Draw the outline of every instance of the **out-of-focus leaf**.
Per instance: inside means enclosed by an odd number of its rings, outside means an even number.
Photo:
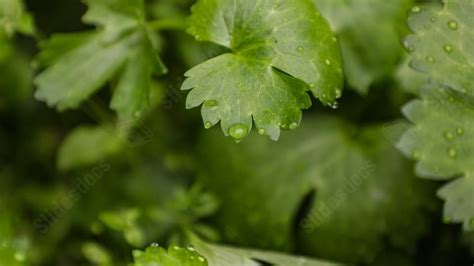
[[[139,117],[149,106],[150,83],[152,74],[163,74],[166,70],[156,52],[154,46],[155,36],[144,22],[145,16],[143,0],[132,1],[112,0],[100,0],[98,1],[87,1],[89,8],[83,19],[84,22],[98,26],[97,30],[90,33],[59,35],[42,44],[43,50],[40,54],[38,62],[45,64],[52,64],[36,78],[36,83],[39,87],[36,93],[36,98],[47,102],[49,106],[55,106],[60,110],[75,108],[83,101],[89,97],[119,72],[117,85],[110,106],[123,117]]]
[[[87,166],[98,162],[120,151],[124,141],[115,133],[114,129],[107,126],[95,127],[89,127],[83,126],[76,129],[65,139],[58,152],[58,159],[57,164],[59,169],[64,170],[69,170],[75,168]]]
[[[310,0],[281,1],[277,3],[273,1],[220,0],[201,0],[193,7],[189,31],[197,40],[208,41],[227,47],[230,51],[205,62],[188,71],[182,89],[190,91],[187,97],[187,109],[202,105],[202,115],[205,127],[209,128],[220,121],[223,132],[237,140],[247,137],[254,122],[260,133],[268,136],[274,140],[278,139],[281,128],[296,128],[300,122],[303,109],[309,108],[311,101],[307,92],[309,89],[324,105],[333,105],[341,95],[342,85],[342,72],[337,44],[326,22],[319,14]]]
[[[359,129],[343,121],[330,118],[310,120],[302,129],[284,136],[277,144],[252,135],[245,143],[236,145],[206,133],[199,147],[201,168],[199,179],[203,185],[217,196],[222,205],[215,218],[226,240],[232,243],[267,248],[288,249],[293,245],[292,236],[294,223],[298,222],[299,246],[306,253],[336,260],[352,262],[369,261],[382,249],[385,242],[400,248],[406,248],[414,245],[416,240],[425,232],[427,221],[423,211],[430,207],[432,189],[428,183],[415,179],[411,172],[411,166],[382,134],[382,127],[377,126]],[[301,221],[295,220],[304,197],[315,190],[314,199],[310,199],[311,210]],[[416,224],[411,223],[411,219],[417,220]]]
[[[4,33],[9,36],[13,35],[16,31],[24,34],[35,34],[35,29],[32,16],[27,12],[25,11],[24,7],[23,0],[2,0],[0,3],[0,33],[3,34]]]
[[[345,75],[350,86],[361,94],[367,94],[369,88],[373,83],[390,76],[395,69],[398,62],[402,57],[403,53],[403,49],[399,40],[404,32],[405,24],[405,15],[412,1],[410,0],[392,0],[388,1],[370,0],[313,0],[322,13],[329,21],[339,40],[343,61],[343,66]]]

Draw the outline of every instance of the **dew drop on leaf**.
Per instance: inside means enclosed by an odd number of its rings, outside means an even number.
[[[454,158],[456,157],[457,153],[456,149],[452,148],[450,148],[449,147],[448,152],[449,157]]]
[[[291,130],[296,129],[298,125],[296,122],[292,122],[289,127]]]
[[[258,132],[260,135],[264,135],[265,133],[265,129],[262,128],[258,130]]]
[[[234,125],[229,128],[229,133],[231,137],[238,141],[241,140],[247,136],[249,131],[248,127],[246,125],[242,124],[239,123]]]
[[[443,48],[446,53],[451,53],[453,51],[453,47],[451,45],[447,44],[443,46]]]
[[[297,48],[297,52],[302,53],[304,50],[305,49],[301,46],[298,46]]]
[[[206,129],[208,129],[212,127],[212,123],[210,122],[205,122],[205,124],[204,125]]]
[[[155,242],[154,241],[151,245],[151,247],[159,247],[159,244]]]
[[[338,88],[335,90],[335,96],[336,98],[340,98],[342,95],[342,90]]]
[[[414,6],[411,10],[412,13],[416,13],[415,14],[420,12],[421,10],[421,8],[417,6]]]
[[[218,101],[214,100],[208,100],[205,102],[205,106],[208,107],[214,107],[218,106],[219,102],[218,104]]]
[[[450,132],[445,132],[444,137],[445,135],[445,138],[449,141],[454,139],[454,135]]]
[[[448,23],[448,27],[452,30],[456,30],[458,29],[458,25],[456,21],[454,20],[450,20]]]
[[[326,59],[325,62],[325,64],[329,66],[330,64],[331,66],[331,61],[328,59]]]

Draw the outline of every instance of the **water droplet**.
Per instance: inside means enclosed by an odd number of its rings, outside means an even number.
[[[448,152],[449,157],[454,158],[457,156],[457,152],[456,149],[452,148],[450,148],[449,147]]]
[[[289,127],[291,130],[296,129],[298,125],[298,123],[294,122],[292,122]]]
[[[338,102],[333,102],[335,103],[331,104],[331,108],[333,109],[337,109],[339,105]]]
[[[330,64],[331,66],[331,61],[328,59],[326,59],[325,62],[325,64],[329,66]]]
[[[286,129],[288,127],[287,124],[281,124],[281,128]]]
[[[229,133],[231,137],[238,141],[241,140],[247,136],[249,132],[249,130],[247,126],[239,123],[234,125],[229,128]]]
[[[173,249],[178,250],[180,250],[180,247],[176,246],[174,246]]]
[[[430,63],[434,63],[435,61],[434,57],[430,56],[429,55],[426,59],[426,61]]]
[[[417,6],[414,6],[411,10],[412,13],[416,13],[415,14],[420,12],[421,10],[421,8]]]
[[[447,140],[450,141],[454,139],[454,135],[450,132],[445,132],[445,133],[444,135]]]
[[[414,152],[413,152],[412,156],[414,160],[420,160],[421,159],[421,155],[420,152],[416,151]]]
[[[459,127],[459,128],[456,129],[457,136],[458,135],[460,136],[464,135],[464,129]]]
[[[219,102],[218,104],[218,101],[214,100],[208,100],[205,102],[205,106],[208,107],[214,107],[218,106]]]
[[[304,50],[305,49],[301,46],[298,46],[297,48],[297,52],[302,53]]]
[[[452,30],[456,30],[458,29],[458,25],[456,21],[454,20],[450,20],[448,23],[448,27]]]
[[[186,248],[190,251],[195,251],[195,248],[193,246],[189,246]]]
[[[134,118],[136,118],[136,119],[140,117],[142,112],[140,111],[135,111],[133,114]]]
[[[154,241],[151,245],[151,247],[159,247],[159,244],[155,242]]]
[[[336,88],[335,92],[335,96],[336,98],[340,98],[342,95],[342,90],[338,88]]]
[[[443,46],[444,51],[447,53],[451,53],[453,51],[453,47],[451,45],[447,44]]]
[[[200,256],[199,258],[198,256],[198,260],[201,262],[204,262],[206,260],[204,258]]]
[[[258,132],[260,135],[264,135],[265,133],[265,129],[262,128],[258,130]]]
[[[208,129],[212,127],[212,123],[210,122],[205,122],[204,126],[206,130],[207,129]]]
[[[311,82],[309,85],[310,88],[315,88],[315,86],[316,86],[314,82]]]

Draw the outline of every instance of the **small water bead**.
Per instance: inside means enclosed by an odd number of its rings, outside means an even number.
[[[304,50],[305,49],[301,46],[298,46],[297,48],[297,52],[302,53]]]
[[[186,248],[190,251],[195,251],[195,248],[193,246],[189,246]]]
[[[151,247],[159,247],[159,244],[155,242],[154,241],[151,245]]]
[[[207,129],[208,129],[212,127],[212,123],[210,122],[205,122],[204,126],[206,130]]]
[[[337,109],[339,105],[338,102],[334,102],[334,103],[330,105],[332,109]]]
[[[421,8],[417,6],[414,6],[411,10],[411,12],[416,14],[420,12],[421,10]]]
[[[342,95],[342,90],[338,88],[336,88],[335,92],[335,96],[336,98],[340,98]]]
[[[314,82],[310,82],[312,83],[309,83],[309,87],[311,88],[315,88],[315,86],[316,86]]]
[[[265,133],[265,129],[262,128],[258,130],[258,132],[260,135],[264,135]]]
[[[230,127],[228,131],[231,137],[238,141],[242,140],[244,138],[248,135],[249,131],[248,127],[246,125],[242,124],[238,123],[240,124],[236,124]]]
[[[457,156],[457,152],[456,149],[452,148],[450,148],[449,147],[448,152],[449,157],[454,158]]]
[[[445,132],[444,137],[449,141],[450,141],[454,139],[454,135],[450,132]]]
[[[329,66],[330,64],[331,66],[331,61],[328,59],[326,59],[325,62],[325,64]]]
[[[214,100],[208,100],[205,102],[205,106],[208,107],[215,107],[219,105],[218,101]]]
[[[447,44],[443,46],[443,48],[446,53],[450,53],[453,52],[453,47],[451,45]]]
[[[291,130],[296,129],[298,127],[298,123],[294,122],[292,122],[289,127]]]
[[[450,20],[448,23],[448,27],[452,30],[456,30],[458,29],[458,25],[456,21],[454,20]]]
[[[420,160],[421,159],[421,155],[420,152],[416,151],[414,151],[412,156],[414,160]]]
[[[288,127],[287,124],[281,124],[281,128],[286,129]]]
[[[198,259],[200,262],[204,262],[205,260],[205,258],[201,256],[199,256]]]
[[[429,55],[426,59],[426,61],[430,63],[434,63],[435,61],[434,57],[430,56]]]
[[[456,131],[457,135],[460,136],[464,135],[464,129],[462,128],[457,128]]]

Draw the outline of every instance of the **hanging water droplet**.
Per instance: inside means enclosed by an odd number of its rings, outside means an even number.
[[[458,135],[460,136],[464,135],[464,129],[459,127],[459,128],[456,129],[457,136]]]
[[[334,102],[331,106],[332,109],[337,109],[338,107],[338,102]]]
[[[298,123],[294,122],[292,122],[289,127],[291,130],[296,129],[298,125]]]
[[[159,247],[159,244],[155,242],[154,241],[151,245],[151,247]]]
[[[246,137],[248,135],[249,131],[248,127],[246,125],[242,124],[239,123],[234,125],[229,128],[229,132],[230,136],[234,138],[237,141],[239,141]]]
[[[326,59],[325,62],[325,64],[329,66],[330,64],[331,66],[331,61],[328,59]]]
[[[454,158],[456,157],[457,153],[456,149],[454,148],[450,148],[449,147],[448,152],[449,157]]]
[[[205,122],[204,126],[206,130],[207,129],[208,129],[212,127],[212,123],[210,122]]]
[[[447,53],[451,53],[453,51],[453,47],[451,45],[447,44],[443,46],[444,51]]]
[[[415,7],[412,7],[411,12],[417,14],[415,13],[419,13],[421,10],[421,8],[417,6],[413,6]]]
[[[218,104],[218,101],[214,100],[208,100],[205,102],[205,106],[208,107],[214,107],[218,106],[219,102]]]
[[[338,88],[336,88],[335,92],[335,96],[336,98],[340,98],[342,95],[342,90]]]
[[[435,61],[434,57],[430,56],[429,55],[426,59],[426,61],[430,63],[434,63]]]
[[[456,30],[458,29],[458,25],[456,21],[454,20],[450,20],[448,23],[448,27],[452,30]]]
[[[297,52],[302,53],[304,50],[305,49],[301,46],[298,46],[297,48]]]
[[[421,155],[420,152],[416,151],[414,152],[413,152],[412,156],[414,160],[420,160],[421,159]]]
[[[454,139],[454,135],[450,132],[445,132],[445,133],[444,135],[447,140],[450,141]]]
[[[260,135],[264,135],[265,133],[265,129],[262,128],[258,130],[258,132]]]

